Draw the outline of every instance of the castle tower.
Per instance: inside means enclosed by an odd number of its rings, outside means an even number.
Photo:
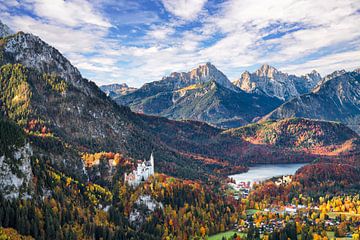
[[[150,158],[150,163],[151,167],[150,165],[150,170],[149,175],[154,175],[154,160],[153,153],[152,151]]]

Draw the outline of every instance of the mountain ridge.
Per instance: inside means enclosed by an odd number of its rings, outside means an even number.
[[[119,84],[114,84],[102,85],[98,87],[107,95],[113,98],[118,96],[119,95],[125,95],[130,93],[136,90],[137,89],[133,87],[129,87],[126,83],[123,83]]]
[[[322,83],[315,87],[312,92],[302,95],[283,104],[267,115],[262,118],[263,120],[270,119],[278,119],[290,117],[302,117],[332,121],[339,121],[345,123],[359,133],[360,113],[360,105],[358,99],[360,99],[360,74],[355,71],[354,72],[336,71],[323,79]]]
[[[253,73],[246,71],[241,75],[241,77],[233,82],[234,85],[247,92],[262,92],[267,95],[271,97],[276,97],[284,101],[291,99],[300,95],[309,92],[320,81],[321,77],[319,73],[314,70],[312,72],[300,77],[290,74],[284,73],[271,66],[267,64],[264,64],[258,69]]]
[[[228,128],[240,126],[250,122],[255,118],[260,117],[280,105],[282,101],[262,94],[254,93],[246,93],[232,84],[222,72],[218,70],[212,64],[208,63],[186,73],[173,73],[168,77],[164,77],[162,80],[144,84],[141,88],[129,94],[115,97],[114,100],[120,105],[125,105],[130,107],[133,111],[153,115],[164,116],[175,120],[186,119],[204,121],[215,126]]]

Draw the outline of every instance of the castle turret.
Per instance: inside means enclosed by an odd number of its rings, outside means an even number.
[[[152,151],[150,158],[150,165],[151,163],[150,170],[150,175],[154,175],[154,160],[153,153]]]

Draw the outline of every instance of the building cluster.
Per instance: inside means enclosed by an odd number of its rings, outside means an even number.
[[[237,226],[237,231],[240,232],[244,233],[248,231],[250,227],[256,227],[256,228],[259,233],[259,234],[270,233],[276,231],[285,227],[285,223],[283,219],[272,219],[266,222],[261,222],[257,227],[256,225],[252,220],[248,219],[249,220],[245,220],[242,226]]]
[[[286,176],[282,176],[281,178],[278,178],[275,182],[275,183],[277,186],[286,185],[290,184],[292,181],[292,176],[290,175]]]

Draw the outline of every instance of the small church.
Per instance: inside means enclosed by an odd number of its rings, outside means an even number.
[[[140,183],[146,181],[150,176],[154,175],[154,157],[152,152],[149,160],[140,161],[137,165],[137,169],[133,170],[130,174],[125,173],[125,182],[134,187],[138,186]]]

